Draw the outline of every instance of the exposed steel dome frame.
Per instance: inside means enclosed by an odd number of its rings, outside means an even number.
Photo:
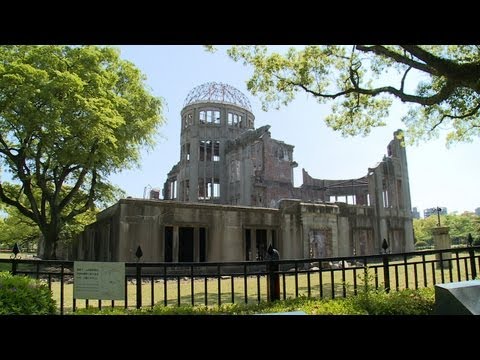
[[[184,103],[184,107],[194,103],[209,102],[215,102],[235,105],[252,112],[251,104],[247,97],[242,92],[230,85],[224,83],[208,82],[210,83],[205,83],[196,87],[189,92]]]

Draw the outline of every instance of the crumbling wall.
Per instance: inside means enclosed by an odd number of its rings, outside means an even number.
[[[293,146],[271,138],[268,125],[256,130],[245,131],[238,139],[227,142],[227,151],[226,155],[229,177],[227,192],[229,204],[268,207],[274,208],[278,206],[278,201],[283,198],[291,198],[293,194],[293,167],[297,165],[293,160]]]
[[[341,216],[347,216],[352,233],[349,237],[348,244],[344,244],[341,252],[352,252],[358,255],[365,254],[380,253],[383,239],[387,240],[390,246],[389,251],[394,252],[413,251],[413,227],[407,162],[405,148],[403,144],[402,131],[398,130],[394,134],[393,138],[387,146],[387,153],[379,163],[372,168],[368,169],[367,175],[357,179],[337,180],[316,179],[312,177],[303,168],[303,184],[300,188],[296,188],[293,193],[304,201],[344,203],[357,206],[342,211]],[[360,212],[367,212],[364,218]]]
[[[306,170],[302,168],[303,183],[299,190],[299,193],[303,201],[318,201],[335,202],[340,201],[352,204],[363,205],[367,205],[368,184],[367,181],[366,176],[356,179],[336,180],[316,179],[310,176]],[[341,196],[342,200],[337,199]]]

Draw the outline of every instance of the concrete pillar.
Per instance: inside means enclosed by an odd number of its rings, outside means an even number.
[[[405,231],[404,236],[405,252],[411,252],[415,251],[414,245],[413,230],[413,223],[411,219],[408,219],[404,221],[404,227]]]
[[[432,233],[434,242],[434,246],[436,250],[445,249],[451,249],[451,240],[449,234],[449,227],[443,226],[441,227],[436,227],[432,229]],[[450,261],[444,261],[436,263],[436,268],[448,268],[452,265]],[[442,253],[442,259],[447,260],[451,259],[451,253]],[[436,254],[436,261],[440,261],[440,254]]]
[[[305,215],[303,215],[302,220],[303,225],[302,228],[302,233],[306,235],[303,238],[301,253],[300,254],[296,254],[295,257],[304,258],[309,258],[310,256],[310,231],[309,226],[311,226],[313,222],[310,218]]]

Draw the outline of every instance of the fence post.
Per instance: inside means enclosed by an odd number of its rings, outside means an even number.
[[[267,283],[268,299],[271,303],[276,300],[280,300],[280,286],[278,270],[279,270],[279,264],[274,260],[279,260],[279,252],[270,245],[267,251],[268,256],[268,260],[271,260],[267,263],[268,273]]]
[[[389,261],[387,253],[387,250],[389,246],[387,241],[384,239],[382,244],[382,248],[384,251],[382,258],[383,262],[384,278],[384,287],[386,292],[389,293],[390,291],[390,282],[389,265]]]
[[[269,271],[268,274],[268,300],[272,302],[280,299],[280,295],[279,276],[277,272],[279,268],[278,264],[273,262],[274,261],[270,261],[268,264]]]
[[[473,239],[471,233],[469,233],[467,239],[468,244],[469,248],[470,262],[471,267],[472,279],[473,281],[477,276],[477,274],[475,260],[475,253],[473,248],[472,247],[473,243]]]
[[[136,269],[136,309],[140,309],[142,305],[142,290],[141,271],[141,267],[139,262],[140,258],[144,255],[139,244],[135,254],[137,258]]]

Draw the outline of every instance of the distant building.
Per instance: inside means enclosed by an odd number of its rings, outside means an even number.
[[[475,214],[478,216],[480,216],[480,207],[479,207],[475,209]]]
[[[417,208],[418,207],[413,207],[412,212],[412,218],[417,219],[421,218],[420,217],[420,214]]]
[[[429,208],[424,210],[424,218],[426,218],[432,215],[436,215],[437,213],[437,209],[436,207],[434,208]],[[440,215],[447,215],[447,208],[445,207],[438,207],[441,208]]]

